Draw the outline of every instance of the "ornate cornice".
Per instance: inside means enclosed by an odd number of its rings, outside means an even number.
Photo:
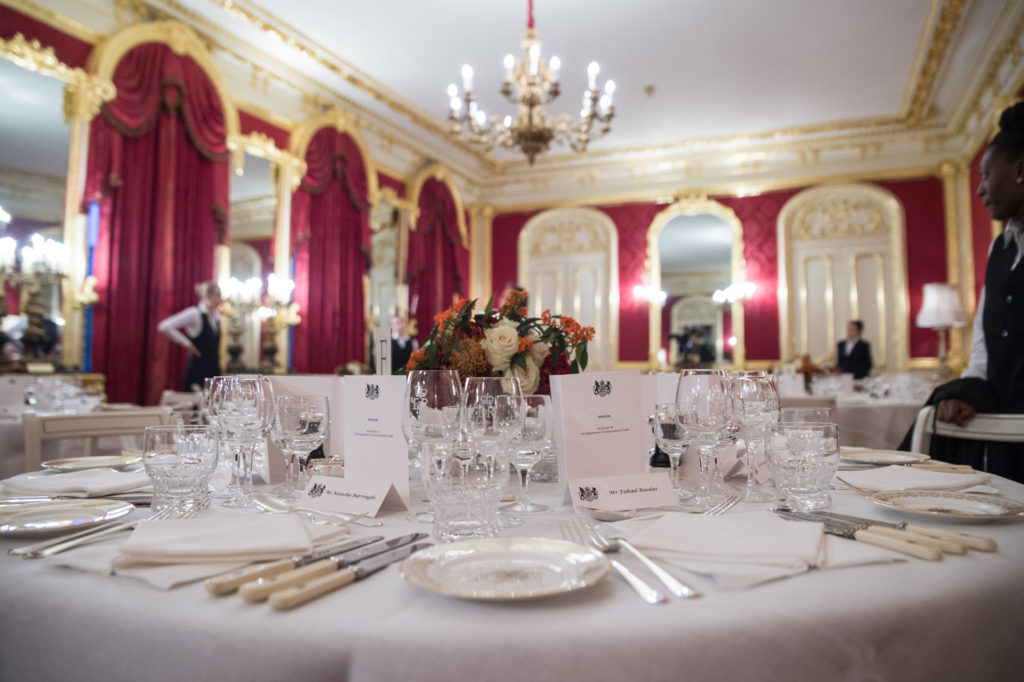
[[[927,54],[924,60],[905,118],[906,123],[911,126],[918,126],[929,116],[928,103],[939,71],[944,61],[953,35],[962,17],[966,0],[945,0],[941,9],[930,40]]]
[[[235,134],[229,136],[227,142],[228,149],[233,152],[235,162],[236,172],[242,173],[245,153],[267,159],[274,163],[292,166],[292,190],[296,189],[306,172],[307,166],[305,160],[297,157],[285,150],[279,149],[274,141],[263,133],[255,132],[244,136]]]
[[[113,99],[116,95],[116,89],[111,80],[93,75],[80,68],[72,68],[60,60],[52,47],[45,47],[37,40],[28,40],[20,32],[8,40],[0,38],[0,57],[6,58],[23,68],[48,76],[56,78],[68,84],[65,90],[64,114],[66,122],[79,115],[87,120],[97,115],[102,104]]]

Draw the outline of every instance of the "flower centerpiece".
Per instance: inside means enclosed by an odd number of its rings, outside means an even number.
[[[587,366],[587,342],[593,339],[594,328],[582,326],[571,317],[551,314],[550,310],[545,310],[540,317],[528,317],[526,309],[527,291],[513,288],[499,309],[493,308],[493,294],[482,312],[475,312],[477,300],[460,300],[434,317],[435,325],[421,348],[413,353],[404,371],[419,369],[455,369],[462,378],[473,376],[502,376],[519,378],[525,394],[550,394],[550,375],[582,372]]]

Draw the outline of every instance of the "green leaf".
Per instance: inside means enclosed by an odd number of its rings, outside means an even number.
[[[577,347],[576,354],[576,362],[580,368],[579,371],[584,371],[588,363],[588,352],[586,342]]]
[[[526,353],[524,352],[513,356],[511,360],[510,364],[520,368],[525,371],[526,369]]]
[[[484,315],[489,318],[493,312],[493,304],[495,296],[495,292],[494,294],[493,291],[490,297],[485,308]]]

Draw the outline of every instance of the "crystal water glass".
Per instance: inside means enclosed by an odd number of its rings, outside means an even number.
[[[676,403],[678,419],[684,430],[688,443],[697,448],[700,471],[700,484],[696,495],[689,504],[696,510],[703,511],[723,500],[727,491],[718,464],[718,450],[729,442],[732,414],[726,373],[721,370],[688,369],[681,372],[677,388]]]
[[[236,463],[230,487],[231,498],[221,504],[226,507],[238,508],[252,506],[253,462],[255,452],[265,439],[274,419],[274,394],[269,378],[262,375],[234,375],[215,377],[211,385],[209,408],[222,438],[231,443],[235,455]]]
[[[520,488],[517,498],[512,504],[504,506],[501,510],[517,514],[528,514],[550,511],[550,507],[530,500],[528,491],[532,468],[542,459],[552,446],[553,430],[553,416],[550,399],[547,395],[530,395],[523,398],[525,413],[521,435],[513,445],[512,463],[520,477]]]
[[[154,512],[169,508],[176,514],[209,508],[210,502],[208,483],[216,467],[218,455],[218,441],[216,432],[209,425],[163,425],[146,427],[143,439],[143,463],[147,474],[152,481],[154,492],[152,507]]]
[[[734,418],[739,425],[746,447],[746,457],[747,475],[744,496],[744,501],[754,503],[770,502],[775,499],[774,494],[757,483],[756,471],[758,463],[767,464],[766,455],[772,428],[779,420],[780,401],[773,376],[763,374],[743,374],[731,377],[730,388]]]
[[[432,470],[443,471],[445,459],[452,456],[454,445],[460,438],[460,410],[462,399],[462,392],[458,374],[453,370],[415,370],[408,372],[401,416],[403,432],[409,446],[410,462],[419,468],[430,499],[431,461],[437,465]],[[410,514],[411,521],[433,523],[435,514],[428,511]]]
[[[780,496],[788,506],[799,511],[808,511],[828,508],[831,502],[830,485],[839,463],[838,429],[835,424],[820,422],[780,422],[774,427],[772,442],[768,458]]]
[[[324,443],[330,427],[330,417],[327,396],[311,395],[300,396],[275,396],[275,418],[271,433],[271,438],[284,454],[286,462],[286,474],[284,483],[275,490],[287,499],[294,499],[302,487],[300,470],[305,468],[305,458]]]

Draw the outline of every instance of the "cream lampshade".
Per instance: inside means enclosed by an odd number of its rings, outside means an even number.
[[[942,283],[924,284],[924,299],[921,309],[916,318],[916,325],[919,327],[935,329],[939,336],[939,356],[940,366],[945,369],[947,361],[947,351],[946,336],[949,328],[966,326],[967,318],[960,303],[959,294],[953,285]]]

